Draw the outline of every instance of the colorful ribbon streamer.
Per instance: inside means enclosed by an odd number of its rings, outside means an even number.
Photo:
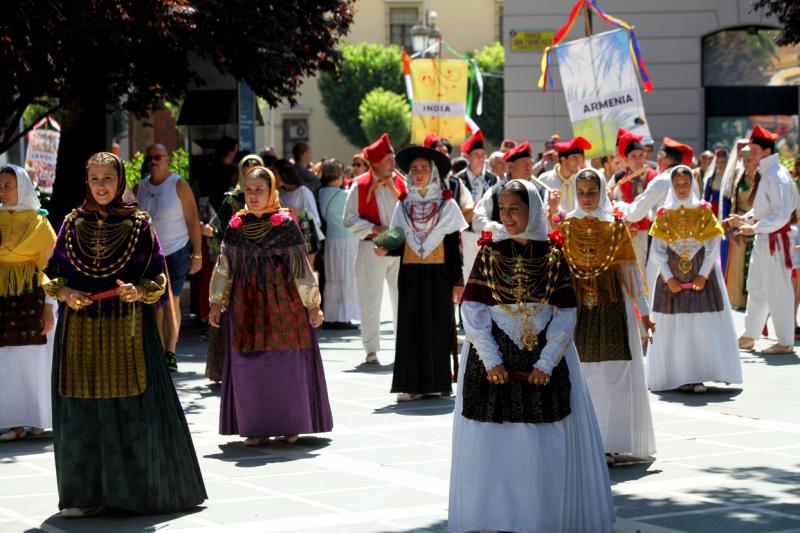
[[[629,32],[629,44],[631,52],[635,59],[634,64],[638,75],[646,92],[652,91],[653,85],[649,77],[635,34],[634,27],[622,20],[605,13],[598,5],[596,0],[578,0],[572,8],[567,23],[558,30],[553,38],[551,45],[545,48],[541,63],[541,75],[538,83],[538,87],[546,91],[546,85],[554,89],[554,83],[549,73],[550,69],[550,53],[563,39],[571,30],[582,9],[592,9],[603,21],[612,26],[624,29]]]

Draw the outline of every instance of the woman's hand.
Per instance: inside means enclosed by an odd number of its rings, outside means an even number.
[[[221,314],[225,311],[222,305],[218,303],[211,303],[209,312],[208,319],[209,324],[213,327],[220,328],[220,320]]]
[[[68,287],[63,287],[59,293],[60,299],[64,300],[70,309],[75,311],[79,311],[83,309],[87,306],[93,303],[89,297],[89,293],[75,290]]]
[[[380,256],[384,256],[388,255],[388,250],[385,248],[377,246],[374,249],[375,254]]]
[[[487,380],[491,383],[496,385],[501,384],[506,384],[509,380],[509,375],[505,368],[503,364],[499,364],[487,370]]]
[[[698,275],[693,281],[693,290],[699,292],[703,290],[706,284],[706,278],[702,276]]]
[[[208,224],[202,223],[201,224],[201,234],[206,237],[214,237],[214,232],[213,227]]]
[[[456,285],[458,286],[453,286],[452,291],[452,300],[454,304],[456,304],[460,303],[464,290],[464,286]]]
[[[655,327],[655,323],[651,320],[649,316],[642,316],[641,319],[642,326],[644,327],[646,332],[648,333],[648,338],[655,334],[656,329]]]
[[[548,196],[548,213],[554,214],[558,209],[560,203],[561,195],[559,190],[551,190]]]
[[[312,327],[315,328],[319,327],[322,323],[324,319],[324,315],[319,307],[315,307],[308,310],[309,317],[309,321]]]
[[[536,368],[534,368],[528,378],[529,383],[535,385],[548,385],[550,381],[550,375]]]
[[[45,304],[43,311],[42,318],[42,329],[41,334],[45,335],[53,328],[54,324],[54,319],[53,304]]]
[[[681,292],[682,288],[680,282],[674,277],[667,280],[667,284],[668,288],[673,294],[677,294]]]
[[[118,279],[116,281],[118,286],[117,293],[122,301],[128,303],[134,302],[142,298],[144,291],[138,287],[130,283],[125,283]]]

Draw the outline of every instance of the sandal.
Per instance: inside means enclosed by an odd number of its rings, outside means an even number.
[[[760,352],[761,355],[775,355],[794,354],[794,346],[787,346],[776,344]]]
[[[744,337],[740,337],[738,340],[738,346],[740,350],[752,352],[755,348],[755,340]]]
[[[297,442],[299,438],[299,434],[295,434],[293,435],[285,436],[280,440],[282,440],[289,444],[293,444]]]
[[[82,508],[72,507],[63,509],[59,514],[61,518],[69,519],[80,518],[84,518],[94,516],[101,513],[105,510],[104,506],[99,506],[95,507],[87,508]]]
[[[15,428],[12,428],[8,431],[0,435],[0,442],[9,442],[26,438],[27,437],[27,433],[23,427],[19,427]]]
[[[249,437],[244,440],[243,445],[250,447],[261,446],[269,441],[269,437]]]

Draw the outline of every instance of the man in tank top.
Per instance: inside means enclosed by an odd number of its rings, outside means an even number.
[[[180,297],[187,276],[196,273],[202,267],[201,228],[194,196],[190,187],[181,177],[169,170],[170,157],[167,148],[161,144],[154,144],[146,149],[145,162],[151,173],[138,184],[136,194],[140,209],[149,212],[166,260],[173,298],[170,305],[157,308],[155,313],[158,330],[165,348],[165,355],[170,371],[177,372],[177,362],[175,352],[180,330],[181,317],[180,310]]]

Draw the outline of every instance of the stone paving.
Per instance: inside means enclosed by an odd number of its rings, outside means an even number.
[[[448,397],[397,405],[390,393],[392,350],[381,352],[382,367],[363,365],[358,332],[319,332],[336,429],[330,434],[302,438],[294,445],[277,442],[258,448],[245,448],[238,439],[217,434],[219,396],[203,376],[206,344],[198,329],[189,327],[179,349],[180,373],[174,376],[193,436],[209,495],[205,505],[188,514],[155,516],[105,515],[73,522],[58,518],[52,443],[48,438],[0,445],[0,532],[44,531],[53,532],[223,531],[227,533],[269,531],[364,532],[446,532],[448,483],[453,399]],[[796,394],[800,373],[800,359],[795,356],[763,357],[742,353],[745,386],[711,387],[706,395],[663,393],[650,395],[659,452],[653,464],[611,469],[619,532],[800,532],[800,404]],[[384,322],[384,347],[391,348],[390,322]]]

